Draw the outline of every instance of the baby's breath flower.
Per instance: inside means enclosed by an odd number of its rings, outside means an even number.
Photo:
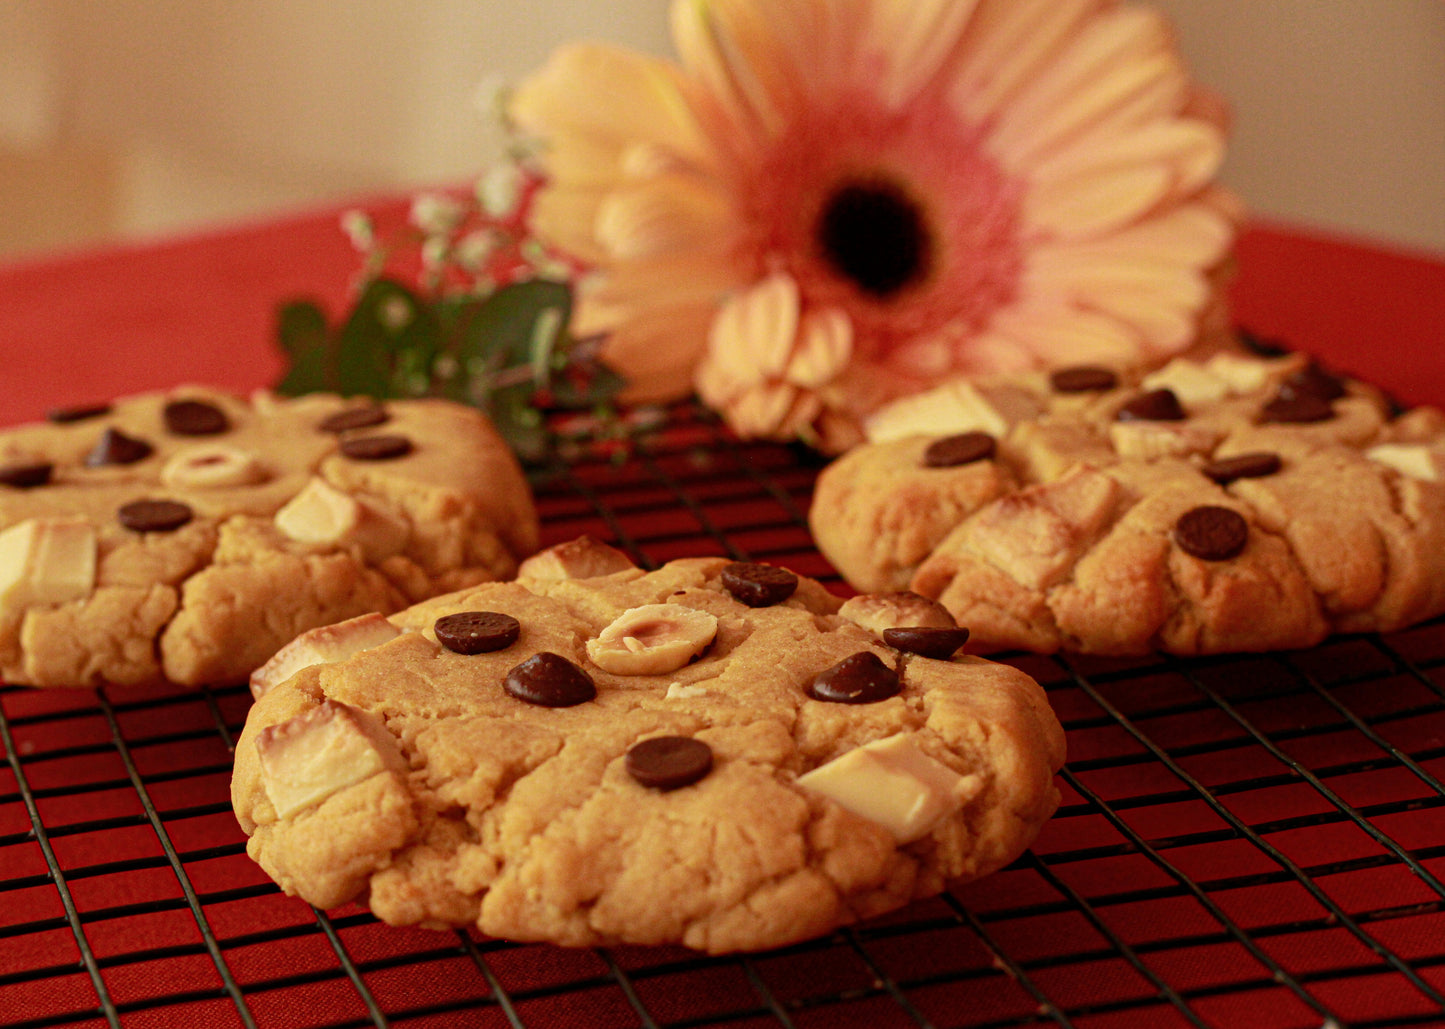
[[[520,196],[522,172],[515,164],[505,163],[489,169],[478,181],[478,199],[484,211],[493,218],[506,219],[515,213]]]
[[[459,201],[444,194],[436,193],[421,193],[414,198],[410,212],[410,221],[418,229],[429,236],[444,236],[455,230],[465,216],[465,209]]]
[[[426,269],[433,271],[442,269],[446,264],[451,251],[450,241],[443,235],[430,235],[422,243],[420,252],[423,265]]]
[[[374,222],[364,211],[353,209],[342,213],[340,220],[341,228],[357,251],[364,254],[370,251],[376,244]]]
[[[500,233],[493,228],[485,228],[466,233],[457,243],[454,250],[455,259],[464,270],[475,273],[482,270],[501,246],[504,241]]]

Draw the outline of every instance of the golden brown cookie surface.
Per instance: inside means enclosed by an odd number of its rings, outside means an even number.
[[[819,547],[850,583],[860,590],[911,589],[943,603],[983,648],[1135,654],[1157,649],[1182,654],[1310,647],[1331,632],[1396,629],[1445,611],[1445,417],[1427,408],[1395,417],[1377,390],[1331,374],[1300,356],[1265,358],[1228,352],[1201,362],[1183,358],[1141,378],[1092,367],[949,385],[883,410],[870,426],[871,441],[827,467],[820,477],[809,519]],[[987,455],[958,441],[979,434],[994,444]]]
[[[167,680],[183,684],[240,681],[299,631],[371,610],[391,611],[444,590],[509,575],[536,545],[537,523],[529,491],[515,460],[485,418],[473,410],[441,401],[395,401],[381,407],[323,394],[289,400],[262,393],[246,399],[195,387],[123,398],[95,409],[59,412],[50,421],[0,430],[0,675],[15,685],[86,686]]]
[[[490,935],[563,944],[675,943],[714,952],[779,946],[938,892],[947,880],[985,875],[1020,854],[1058,803],[1052,776],[1063,760],[1063,733],[1036,683],[1018,670],[972,657],[935,658],[883,644],[879,633],[917,618],[917,598],[882,598],[840,613],[840,601],[810,580],[712,558],[675,561],[650,574],[631,568],[586,578],[567,578],[558,569],[610,567],[611,560],[582,560],[575,548],[558,561],[544,555],[513,584],[488,584],[424,603],[349,633],[356,646],[302,636],[274,676],[265,676],[237,752],[232,798],[252,855],[284,889],[322,907],[364,896],[375,914],[393,924],[475,925]],[[925,635],[953,631],[929,611]]]

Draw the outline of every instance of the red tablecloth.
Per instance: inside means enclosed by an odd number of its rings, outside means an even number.
[[[232,740],[250,702],[244,689],[67,693],[0,689],[0,1025],[601,1026],[853,1027],[1061,1025],[1105,1029],[1186,1025],[1249,1029],[1445,1024],[1445,687],[1445,626],[1436,624],[1389,639],[1342,639],[1303,654],[1192,663],[1017,661],[1044,684],[1070,735],[1063,806],[1028,856],[998,875],[864,928],[772,954],[713,960],[671,949],[560,950],[380,925],[355,906],[327,917],[281,895],[249,860],[226,800]],[[37,418],[56,407],[195,380],[240,390],[271,383],[281,365],[271,342],[275,304],[305,294],[339,309],[357,262],[330,211],[210,235],[0,267],[0,423]],[[621,464],[592,459],[535,480],[549,543],[590,531],[659,561],[689,553],[745,552],[827,579],[802,520],[817,467],[784,446],[737,444],[706,419],[686,415],[658,445]],[[1386,386],[1405,401],[1445,403],[1445,261],[1261,224],[1241,241],[1235,303],[1242,324]]]

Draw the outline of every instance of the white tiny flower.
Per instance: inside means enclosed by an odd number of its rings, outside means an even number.
[[[378,309],[378,318],[385,329],[394,334],[400,332],[410,324],[414,316],[414,311],[412,305],[405,297],[393,296],[386,299]]]
[[[502,241],[498,233],[491,229],[480,229],[467,234],[458,241],[456,248],[456,257],[459,264],[468,271],[479,271],[486,265],[498,249]]]
[[[433,193],[425,193],[415,196],[410,211],[410,222],[428,236],[444,235],[451,232],[460,222],[464,216],[463,206],[456,200],[443,194]]]
[[[373,221],[366,213],[358,209],[351,209],[341,215],[340,226],[356,250],[363,253],[370,251],[375,243],[375,233]]]
[[[450,249],[450,244],[445,236],[433,235],[424,240],[421,247],[421,259],[425,268],[434,270],[445,266]]]
[[[519,199],[522,175],[520,169],[515,164],[505,163],[489,169],[482,177],[478,184],[478,199],[486,213],[494,218],[503,219],[515,213]]]

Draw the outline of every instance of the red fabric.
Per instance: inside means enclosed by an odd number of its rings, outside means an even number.
[[[1239,272],[1231,297],[1237,323],[1317,356],[1329,365],[1381,386],[1406,402],[1445,405],[1445,256],[1415,253],[1263,223],[1244,234],[1237,247]]]

